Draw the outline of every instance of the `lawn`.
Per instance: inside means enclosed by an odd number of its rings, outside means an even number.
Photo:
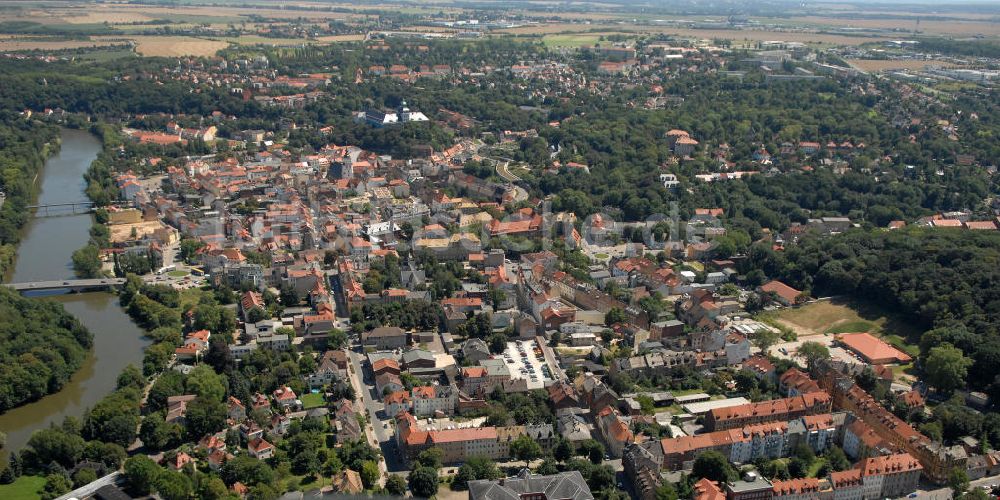
[[[168,276],[175,278],[180,278],[188,275],[189,274],[187,271],[179,270],[168,271]]]
[[[0,498],[15,500],[41,498],[39,493],[44,486],[46,480],[42,477],[36,476],[22,476],[13,483],[6,485],[0,485]]]
[[[820,470],[826,462],[826,459],[821,457],[817,457],[810,466],[807,472],[807,477],[811,478],[816,477]]]
[[[543,37],[543,44],[547,47],[557,47],[578,48],[588,46],[592,46],[596,44],[601,36],[600,34],[587,33],[585,34],[561,34],[547,35]]]
[[[311,409],[320,407],[324,406],[325,402],[322,393],[312,393],[310,392],[300,397],[302,402],[305,409]]]

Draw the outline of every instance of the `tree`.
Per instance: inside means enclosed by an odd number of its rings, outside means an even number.
[[[589,439],[579,443],[577,450],[577,454],[587,456],[591,463],[596,464],[602,463],[605,454],[605,450],[602,444],[593,439]]]
[[[699,454],[695,460],[692,470],[692,477],[699,478],[707,478],[713,481],[729,481],[735,479],[737,475],[725,456],[716,451],[709,451]]]
[[[279,496],[279,492],[267,483],[258,483],[251,488],[247,498],[250,500],[276,500]]]
[[[275,474],[271,467],[267,464],[254,458],[243,455],[238,455],[224,464],[220,473],[220,475],[225,482],[230,485],[236,482],[240,482],[244,484],[270,484],[274,482]]]
[[[126,487],[133,496],[144,496],[148,495],[152,492],[154,481],[160,471],[160,467],[148,457],[140,454],[129,458],[125,461],[124,468],[124,474],[126,482]]]
[[[77,277],[85,279],[92,278],[99,278],[102,274],[102,264],[99,255],[99,250],[97,245],[89,244],[72,253],[72,259],[73,267]]]
[[[621,308],[613,307],[606,313],[605,318],[605,325],[610,327],[616,324],[622,323],[626,322],[626,317],[624,312]]]
[[[780,333],[768,329],[761,329],[754,333],[751,340],[755,346],[759,348],[764,355],[768,354],[770,348],[780,339]]]
[[[567,439],[560,436],[557,440],[555,445],[553,448],[553,455],[556,460],[560,462],[564,462],[568,460],[572,457],[574,452],[572,443]]]
[[[670,483],[664,483],[655,489],[655,496],[656,500],[678,500],[679,496],[677,492]]]
[[[828,347],[816,341],[805,341],[798,349],[798,355],[806,359],[807,367],[812,370],[818,360],[829,359],[830,355]]]
[[[502,332],[497,332],[492,334],[487,338],[487,342],[489,349],[492,354],[499,354],[503,353],[507,346],[508,338],[506,334]]]
[[[398,475],[390,474],[385,485],[386,492],[391,495],[398,497],[404,496],[407,490],[407,484],[405,479]]]
[[[72,477],[73,487],[78,488],[88,484],[96,480],[97,479],[97,475],[93,468],[81,468],[74,473]]]
[[[944,394],[949,395],[956,389],[964,386],[968,368],[972,365],[972,360],[964,356],[961,350],[947,342],[931,349],[924,367],[928,383]]]
[[[227,408],[223,403],[199,396],[188,404],[185,416],[189,436],[196,440],[208,434],[212,434],[221,430],[225,427],[226,418],[228,413]]]
[[[359,472],[362,482],[366,489],[372,489],[377,485],[381,474],[378,463],[373,460],[368,460],[363,463]]]
[[[468,488],[468,482],[474,480],[487,479],[491,480],[499,478],[501,474],[495,463],[488,459],[481,457],[471,457],[460,467],[453,481],[451,486],[453,490],[464,490]]]
[[[218,375],[209,365],[199,364],[188,375],[185,382],[186,391],[211,401],[222,402],[226,392],[223,376]]]
[[[229,493],[224,482],[219,478],[213,477],[209,479],[203,479],[200,484],[196,493],[196,494],[199,499],[210,500],[223,500],[229,498]]]
[[[431,447],[417,454],[416,461],[419,466],[429,467],[431,468],[438,469],[442,468],[443,452],[439,447]]]
[[[235,359],[230,350],[229,344],[223,336],[211,336],[209,343],[209,349],[204,358],[205,363],[210,366],[218,373],[228,374],[233,368],[235,364]]]
[[[84,440],[79,436],[67,433],[61,429],[53,427],[33,432],[27,443],[27,447],[25,451],[26,463],[33,467],[45,466],[54,462],[66,469],[71,469],[78,463],[82,456],[84,448]]]
[[[841,448],[837,446],[833,446],[828,449],[824,456],[834,471],[841,471],[849,469],[852,465]]]
[[[429,498],[437,494],[438,488],[438,474],[436,469],[425,467],[419,467],[410,473],[408,479],[409,488],[414,496],[422,498]]]
[[[131,387],[138,390],[142,390],[145,388],[146,380],[140,370],[132,364],[126,366],[118,377],[117,382],[117,388],[119,389]]]
[[[282,305],[286,307],[294,307],[298,305],[300,301],[299,296],[295,288],[290,285],[283,285],[280,290],[280,300]]]
[[[509,444],[509,450],[512,457],[526,461],[526,467],[530,465],[530,461],[534,460],[542,455],[542,449],[538,442],[531,438],[527,435],[523,434]]]
[[[192,484],[190,479],[185,475],[176,471],[161,469],[154,480],[154,484],[159,496],[166,500],[186,500],[190,497],[192,490]]]
[[[45,476],[45,483],[40,497],[44,500],[50,500],[58,497],[72,490],[72,483],[62,474],[55,473]]]
[[[956,467],[949,473],[948,484],[949,488],[951,488],[955,497],[957,497],[964,493],[969,488],[969,478],[965,468]]]

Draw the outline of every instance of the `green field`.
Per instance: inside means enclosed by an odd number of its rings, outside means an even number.
[[[175,278],[179,278],[187,276],[189,274],[187,271],[177,270],[173,270],[175,271],[170,271],[166,274],[171,277]]]
[[[599,34],[591,34],[563,34],[547,35],[542,38],[543,44],[547,47],[555,47],[578,48],[586,46],[592,46],[596,44],[602,36]]]
[[[6,485],[0,485],[0,498],[13,500],[30,499],[35,499],[40,498],[40,492],[45,484],[45,478],[36,476],[22,476],[13,483]]]
[[[325,402],[322,393],[311,393],[311,392],[304,395],[300,398],[302,402],[305,409],[311,409],[320,407],[324,406]]]

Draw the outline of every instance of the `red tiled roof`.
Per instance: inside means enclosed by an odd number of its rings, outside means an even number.
[[[865,358],[868,362],[873,363],[895,362],[906,363],[912,360],[910,356],[868,333],[849,333],[840,335],[836,338],[849,348]]]
[[[777,280],[773,280],[760,286],[760,290],[764,292],[773,292],[783,299],[788,302],[794,302],[796,299],[802,292],[791,287]]]
[[[818,492],[820,487],[818,478],[800,478],[802,479],[779,480],[772,481],[774,496],[785,495],[799,495],[811,492]]]
[[[725,500],[726,496],[716,483],[706,478],[703,478],[696,482],[693,487],[694,491],[694,500]]]

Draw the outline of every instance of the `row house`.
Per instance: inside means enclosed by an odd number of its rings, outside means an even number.
[[[412,461],[421,451],[435,446],[443,452],[442,463],[461,463],[474,456],[494,460],[510,458],[509,444],[522,435],[527,435],[538,442],[548,443],[555,438],[555,432],[551,425],[542,425],[503,427],[451,428],[440,430],[423,430],[419,428],[416,418],[408,412],[402,412],[396,416],[395,440],[399,449],[407,461]]]
[[[620,458],[626,446],[634,441],[635,437],[630,429],[629,422],[622,417],[616,409],[610,406],[606,406],[597,413],[595,420],[596,426],[607,448],[609,455],[616,458]]]
[[[784,393],[786,397],[793,397],[797,395],[815,392],[820,390],[819,384],[807,375],[807,374],[796,368],[791,368],[783,374],[779,379],[779,389]]]
[[[812,415],[830,412],[833,406],[830,394],[823,391],[816,392],[783,399],[764,401],[723,408],[717,408],[710,410],[705,419],[705,428],[709,431],[716,431],[743,427],[760,423],[783,420],[785,421],[807,415]]]
[[[773,459],[787,457],[799,444],[804,444],[817,453],[823,453],[832,443],[837,431],[837,422],[842,421],[829,414],[806,416],[786,421],[779,421],[757,424],[744,427],[710,432],[696,435],[662,439],[661,444],[664,468],[670,470],[678,470],[694,460],[700,454],[706,451],[718,451],[727,457],[730,462],[741,464],[752,462],[760,458]]]
[[[829,481],[825,479],[813,478],[798,478],[800,479],[777,480],[772,480],[772,491],[771,500],[832,500],[833,496],[833,492]]]
[[[883,407],[872,396],[855,384],[852,378],[840,374],[832,369],[826,368],[824,375],[819,380],[821,387],[832,395],[834,407],[850,411],[866,424],[882,439],[893,446],[908,453],[919,461],[925,475],[932,481],[938,483],[945,483],[954,468],[967,468],[968,454],[961,446],[947,446],[935,442]]]

